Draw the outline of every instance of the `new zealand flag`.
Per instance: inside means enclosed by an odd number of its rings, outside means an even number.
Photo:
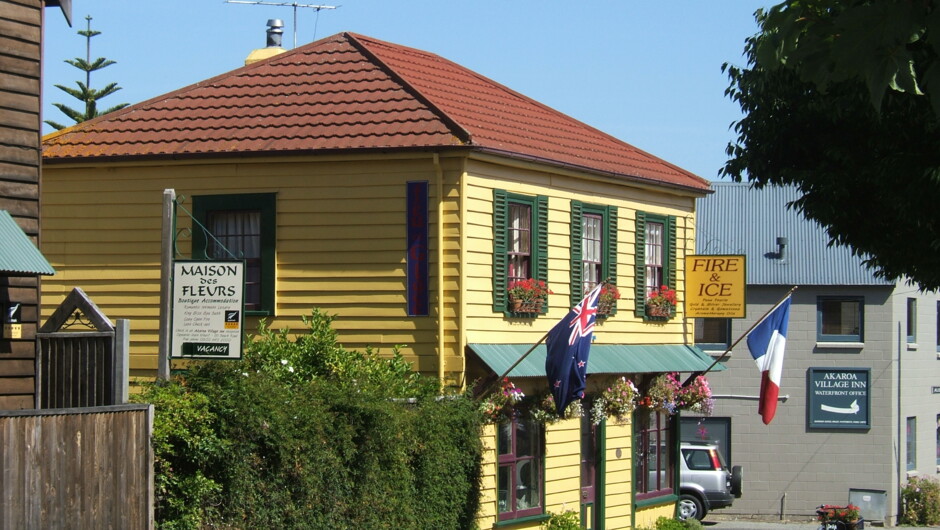
[[[563,417],[565,409],[573,400],[583,398],[584,394],[587,365],[597,310],[598,298],[603,284],[599,283],[578,305],[571,309],[567,315],[551,329],[546,340],[547,351],[546,362],[546,373],[550,389],[553,395],[558,415]]]

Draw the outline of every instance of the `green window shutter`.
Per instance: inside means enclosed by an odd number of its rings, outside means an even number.
[[[675,216],[668,216],[665,225],[665,238],[664,245],[667,256],[663,267],[668,267],[664,272],[664,277],[672,289],[676,289],[677,273],[676,261],[677,257],[677,221]]]
[[[645,275],[645,249],[646,227],[646,213],[637,211],[636,213],[635,242],[635,316],[643,318],[646,314],[645,303],[646,280]]]
[[[548,284],[548,196],[537,196],[535,211],[537,231],[535,235],[537,252],[534,262],[537,267],[532,276]],[[549,304],[547,303],[542,306],[542,313],[547,312]]]
[[[617,284],[617,280],[618,222],[618,211],[617,207],[611,206],[606,207],[606,224],[605,239],[606,245],[604,257],[605,278],[615,285]],[[611,310],[611,314],[616,314],[618,304],[614,304],[614,306]]]
[[[508,249],[506,240],[508,207],[507,191],[494,188],[493,196],[493,310],[498,312],[506,310],[507,294],[507,255]]]
[[[581,287],[583,280],[583,273],[581,260],[583,255],[582,240],[582,227],[583,203],[579,201],[571,201],[571,213],[570,244],[571,248],[570,265],[570,306],[574,306],[580,302],[581,298]]]

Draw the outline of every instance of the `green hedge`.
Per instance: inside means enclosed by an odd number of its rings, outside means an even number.
[[[259,334],[246,343],[244,360],[201,362],[167,384],[149,386],[136,400],[155,404],[154,437],[157,500],[156,517],[160,528],[197,528],[216,526],[235,528],[400,528],[419,529],[472,528],[479,506],[482,445],[480,439],[481,416],[475,403],[463,395],[442,396],[435,380],[416,375],[396,351],[392,357],[346,351],[337,345],[330,317],[316,310],[304,323],[308,329],[294,341],[288,329],[273,333],[262,324]]]

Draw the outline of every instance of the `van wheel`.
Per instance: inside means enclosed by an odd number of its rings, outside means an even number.
[[[703,504],[696,496],[688,494],[682,494],[679,499],[678,506],[678,518],[681,520],[693,519],[702,520],[706,514]]]
[[[736,498],[740,498],[743,493],[743,470],[742,466],[733,466],[731,472],[731,493]]]

